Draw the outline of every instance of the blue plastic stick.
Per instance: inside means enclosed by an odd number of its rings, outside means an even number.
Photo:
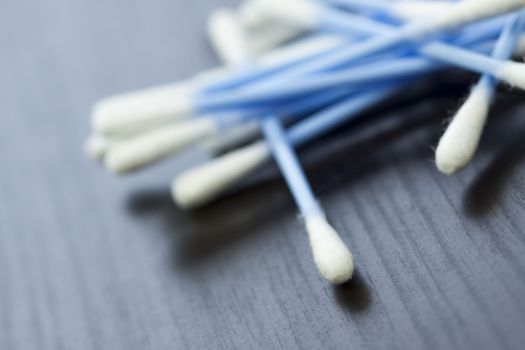
[[[353,29],[348,29],[353,35],[357,33],[372,35],[385,33],[389,34],[377,36],[365,41],[349,44],[337,49],[330,50],[324,54],[318,54],[314,57],[309,57],[298,62],[295,66],[290,66],[291,62],[284,67],[263,68],[241,72],[233,75],[222,81],[203,87],[203,91],[224,86],[235,87],[254,80],[262,79],[266,77],[270,80],[281,81],[301,74],[330,69],[349,61],[358,61],[358,58],[374,53],[378,46],[382,48],[378,51],[385,49],[391,41],[395,41],[391,33],[397,33],[397,37],[408,29],[400,30],[395,27],[357,16],[348,15],[348,23],[352,23]],[[431,50],[423,50],[428,44],[423,46],[418,49],[428,57],[438,59],[444,62],[460,66],[481,73],[493,74],[500,65],[500,61],[478,54],[473,54],[466,50],[460,49],[448,44],[433,42]],[[472,32],[481,34],[494,33],[495,25],[502,19],[496,19],[473,25]]]
[[[268,86],[262,85],[258,87],[236,90],[229,92],[219,92],[196,97],[194,103],[195,109],[202,113],[207,113],[222,109],[241,107],[257,106],[268,103],[277,103],[327,89],[345,87],[348,93],[362,91],[391,81],[429,72],[444,67],[442,63],[419,57],[403,57],[384,61],[371,63],[343,71],[313,75],[303,80],[298,79]],[[477,45],[477,50],[484,52],[489,51],[486,44]]]
[[[400,28],[366,18],[339,12],[327,7],[319,16],[326,28],[346,23],[345,29],[354,35],[357,33],[372,35],[368,40],[348,45],[335,52],[297,65],[274,77],[269,78],[261,83],[269,85],[280,83],[295,77],[302,76],[315,72],[321,72],[336,69],[351,62],[359,63],[362,59],[380,52],[384,52],[401,44],[411,43],[418,52],[430,58],[435,59],[479,73],[485,73],[494,75],[501,66],[502,61],[483,55],[477,54],[454,45],[447,44],[437,41],[426,44],[421,37],[416,43],[413,39],[417,32],[418,24],[409,24]],[[488,24],[476,26],[475,30],[479,31],[480,35],[485,35],[501,28],[504,23],[504,17],[490,20]],[[500,26],[494,26],[499,22]]]
[[[390,96],[404,88],[407,82],[403,84],[395,84],[359,94],[324,109],[306,119],[303,120],[292,126],[289,130],[289,138],[291,143],[296,146],[301,146],[315,139],[354,118],[364,111],[384,100]]]
[[[503,60],[508,59],[512,56],[523,29],[525,12],[524,10],[519,13],[514,14],[509,17],[500,37],[497,42],[492,53],[492,57]],[[476,87],[482,88],[486,88],[491,96],[493,95],[496,85],[496,80],[490,75],[484,74]]]
[[[262,130],[273,155],[284,177],[296,203],[303,217],[308,217],[312,215],[324,215],[322,210],[318,203],[308,182],[293,148],[279,120],[276,116],[270,116],[262,119]]]

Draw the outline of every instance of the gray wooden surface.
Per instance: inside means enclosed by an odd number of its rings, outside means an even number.
[[[2,0],[0,12],[0,349],[360,349],[523,349],[525,342],[525,245],[523,203],[525,198],[524,127],[525,104],[519,92],[500,96],[482,148],[473,165],[456,177],[444,177],[433,168],[431,145],[436,143],[445,116],[457,106],[458,91],[451,89],[430,100],[429,94],[369,115],[378,117],[373,124],[359,123],[302,154],[311,179],[333,223],[355,253],[358,272],[353,283],[336,289],[323,281],[315,272],[304,231],[283,182],[269,179],[194,214],[180,212],[170,201],[168,187],[171,178],[200,154],[187,155],[131,177],[118,180],[84,158],[81,144],[88,131],[90,107],[95,100],[109,94],[180,79],[217,64],[205,39],[205,16],[220,1],[204,0]]]

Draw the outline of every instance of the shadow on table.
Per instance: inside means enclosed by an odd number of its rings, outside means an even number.
[[[515,169],[525,158],[525,121],[523,120],[524,108],[519,109],[517,103],[522,103],[521,98],[518,102],[510,100],[506,107],[497,108],[499,112],[506,115],[506,118],[489,123],[488,128],[492,132],[491,139],[499,141],[505,140],[503,144],[498,144],[498,150],[492,154],[491,159],[488,164],[476,176],[467,188],[465,194],[463,202],[463,207],[465,214],[474,218],[483,216],[487,214],[500,202],[506,192],[512,191],[512,187],[508,180],[513,174]]]
[[[333,287],[336,299],[340,307],[347,311],[355,313],[363,312],[367,310],[372,300],[372,295],[364,279],[358,271],[356,271],[351,281],[341,285]]]
[[[293,214],[293,204],[287,193],[283,184],[276,181],[271,181],[251,187],[249,191],[242,191],[234,195],[230,195],[224,198],[219,202],[191,212],[184,212],[177,208],[173,202],[168,188],[150,191],[141,191],[133,193],[128,202],[128,208],[131,213],[137,215],[153,212],[158,216],[163,224],[163,230],[172,242],[174,249],[173,261],[177,268],[189,268],[203,264],[218,254],[224,254],[229,250],[248,242],[250,238],[254,239],[254,233],[267,235],[274,233],[255,229],[267,223],[269,218],[277,218],[282,215]]]

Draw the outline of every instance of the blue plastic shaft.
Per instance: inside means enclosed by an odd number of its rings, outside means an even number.
[[[293,148],[279,120],[276,116],[268,116],[261,121],[263,133],[271,150],[272,154],[280,169],[285,179],[295,201],[303,217],[309,217],[309,216],[323,213],[317,201],[309,184]]]
[[[221,82],[202,87],[204,91],[225,85],[232,86],[241,85],[245,83],[266,78],[270,81],[281,81],[299,75],[318,71],[329,70],[342,65],[351,61],[359,61],[358,59],[387,49],[405,41],[409,37],[414,34],[409,26],[401,29],[363,17],[337,13],[339,23],[341,16],[348,16],[348,32],[353,35],[358,34],[376,35],[367,40],[346,45],[341,48],[329,50],[328,52],[301,60],[292,65],[290,61],[285,67],[263,68],[241,72],[230,77]],[[446,43],[432,43],[434,49],[423,53],[430,58],[438,59],[450,64],[456,65],[473,70],[477,72],[493,74],[495,69],[501,62],[492,58],[477,54],[468,54],[468,50],[460,49]],[[467,30],[482,35],[493,32],[500,18],[473,25]],[[329,27],[330,11],[319,15],[324,17],[325,26]],[[468,61],[474,58],[475,62],[471,65]]]
[[[289,130],[289,136],[291,143],[297,146],[303,145],[343,124],[349,120],[358,116],[359,114],[404,88],[408,81],[403,84],[393,84],[389,86],[376,89],[353,96],[339,103],[329,107],[292,126]]]
[[[318,74],[310,76],[306,79],[296,79],[289,81],[284,81],[278,84],[264,85],[257,87],[235,90],[228,92],[220,92],[198,96],[194,102],[195,109],[202,113],[206,113],[221,109],[251,106],[272,103],[278,103],[328,89],[344,87],[348,93],[362,91],[395,80],[402,79],[436,70],[445,67],[441,63],[421,57],[402,57],[385,61],[375,62],[341,71]],[[477,45],[477,49],[487,53],[487,44]]]
[[[509,59],[512,55],[522,33],[525,15],[525,11],[521,11],[514,14],[509,17],[505,26],[496,44],[492,53],[492,58],[504,60]],[[491,96],[495,92],[496,80],[491,75],[485,74],[480,80],[476,88],[486,88]]]

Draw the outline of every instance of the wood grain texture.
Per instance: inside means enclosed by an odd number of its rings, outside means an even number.
[[[452,86],[434,97],[435,93],[420,94],[410,101],[392,103],[368,115],[375,123],[360,122],[301,153],[310,177],[332,221],[356,254],[357,277],[350,285],[335,288],[324,282],[315,271],[304,230],[282,181],[264,175],[255,185],[193,214],[181,212],[171,202],[168,192],[170,178],[203,156],[195,152],[125,179],[114,178],[84,158],[81,144],[88,131],[90,107],[95,100],[106,95],[183,78],[217,63],[205,41],[205,15],[222,0],[105,0],[3,0],[0,17],[0,349],[326,349],[522,349],[525,342],[525,217],[524,96],[516,92],[499,97],[483,146],[471,167],[455,177],[439,175],[432,164],[432,149],[442,129],[443,117],[456,107],[462,90]]]

